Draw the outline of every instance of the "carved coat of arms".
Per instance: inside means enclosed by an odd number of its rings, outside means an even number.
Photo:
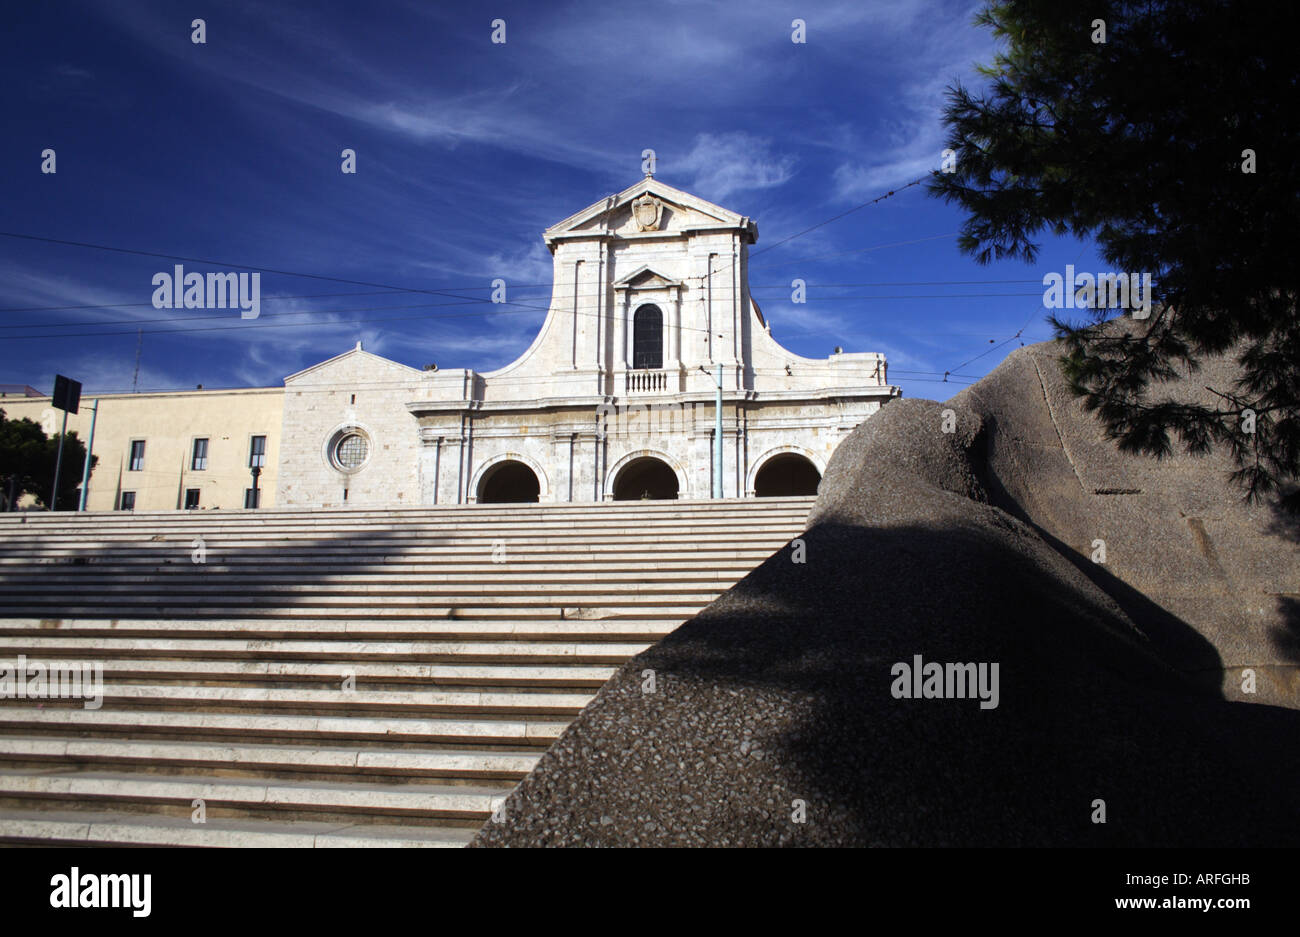
[[[662,202],[648,193],[632,201],[633,216],[640,231],[654,231],[659,229],[662,209]]]

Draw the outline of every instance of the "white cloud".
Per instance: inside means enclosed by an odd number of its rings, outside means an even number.
[[[699,133],[692,148],[683,158],[665,160],[665,169],[671,174],[681,173],[691,177],[690,190],[717,202],[736,192],[776,187],[785,184],[793,175],[794,157],[773,152],[771,141],[738,131],[721,133]]]
[[[988,31],[970,26],[973,9],[961,15],[927,16],[926,43],[907,45],[908,56],[888,64],[898,73],[896,103],[867,135],[857,128],[839,128],[834,148],[846,150],[846,157],[833,173],[838,197],[844,200],[859,200],[872,197],[939,168],[947,132],[942,120],[946,89],[959,78],[968,83],[974,78],[973,64],[991,59],[994,43]],[[920,74],[923,79],[908,78]]]

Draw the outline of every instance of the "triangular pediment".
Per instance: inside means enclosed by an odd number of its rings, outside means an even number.
[[[746,217],[650,177],[646,177],[623,191],[593,204],[546,230],[544,237],[548,243],[567,236],[607,233],[623,236],[635,234],[663,232],[671,233],[696,228],[724,227],[752,229],[756,237],[756,226]]]
[[[347,379],[355,379],[356,374],[365,374],[369,376],[393,378],[414,378],[422,376],[424,372],[360,349],[359,342],[357,347],[283,378],[286,385],[300,382],[309,376],[315,381],[330,380],[335,373],[344,374]],[[338,377],[343,382],[345,377]]]
[[[647,265],[640,268],[631,274],[615,282],[614,289],[630,288],[637,289],[682,288],[682,282],[660,273]]]

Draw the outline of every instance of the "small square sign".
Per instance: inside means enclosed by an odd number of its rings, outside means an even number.
[[[82,387],[81,383],[62,375],[56,375],[52,403],[54,407],[75,415],[78,411]]]

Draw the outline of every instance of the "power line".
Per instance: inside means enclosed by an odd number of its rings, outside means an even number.
[[[131,319],[91,322],[4,325],[0,329],[107,327],[117,325],[135,325],[166,322],[233,320],[233,316],[227,311],[209,315],[166,317],[151,319]],[[480,305],[483,300],[468,300],[460,302],[436,303],[422,303],[392,306],[361,307],[337,310],[303,310],[267,314],[255,320],[237,320],[243,322],[252,322],[291,316],[314,315],[335,315],[348,313],[397,309],[434,308],[471,305]],[[386,321],[394,319],[452,318],[457,316],[401,316],[351,320],[339,322],[306,322],[277,324],[277,327],[344,325],[372,321]],[[25,335],[7,336],[11,339],[85,337],[91,336],[129,334],[129,330],[113,332],[53,333],[46,335]],[[147,330],[150,334],[224,330],[224,329],[187,328]],[[229,328],[238,328],[242,326],[234,325]]]
[[[1014,335],[986,350],[980,354],[953,369],[952,372],[959,371],[966,366],[981,358],[1014,340],[1019,339],[1039,312],[1036,308],[1026,320],[1024,324]],[[1074,262],[1077,265],[1088,245],[1085,243],[1081,248]]]
[[[928,175],[911,181],[902,186],[853,207],[779,241],[760,250],[747,255],[749,260],[794,240],[857,211],[885,200],[906,189],[925,181]],[[720,275],[730,273],[735,267],[739,259],[739,252],[736,258],[725,268],[716,272]],[[710,270],[708,274],[693,277],[702,283],[707,279],[711,279],[714,272]]]
[[[750,269],[768,270],[780,267],[812,262],[826,257],[845,256],[852,254],[861,254],[894,247],[904,246],[936,240],[956,237],[958,232],[938,235],[863,248],[844,251],[825,252],[785,262],[761,264]]]
[[[66,306],[41,306],[0,308],[0,313],[17,312],[42,312],[116,308],[153,307],[152,302],[138,302],[134,303],[117,303],[89,304]],[[394,287],[382,290],[293,295],[269,296],[262,300],[263,302],[370,295],[393,295],[397,293],[413,292],[412,290]],[[466,290],[493,289],[492,285],[484,286],[442,287],[447,290]],[[509,284],[511,289],[524,289],[548,286],[552,284]]]
[[[484,302],[474,297],[459,296],[446,290],[411,289],[384,284],[282,270],[252,265],[160,253],[10,232],[0,232],[0,236],[53,244],[114,252],[223,267],[235,267],[284,275],[375,287],[386,290],[426,293],[472,302]],[[794,240],[861,209],[880,202],[925,180],[928,176],[923,176],[836,215],[788,237],[752,255],[755,256]],[[96,332],[92,333],[66,333],[59,335],[11,336],[11,338],[37,338],[90,337],[123,333]],[[148,330],[151,334],[208,331],[225,331],[232,327],[202,327],[191,329],[162,329]],[[497,303],[549,312],[550,308],[515,302]],[[311,325],[316,323],[263,324],[259,327],[287,327]],[[692,329],[681,325],[684,330],[712,333],[712,329]],[[370,319],[348,324],[358,324],[363,321],[382,321],[378,319]],[[734,260],[727,271],[735,266]]]
[[[1042,283],[1037,279],[998,279],[994,280],[942,280],[920,281],[883,281],[837,284],[827,284],[808,282],[804,283],[807,289],[847,288],[883,286],[919,286],[942,285],[980,285]],[[791,289],[789,284],[751,285],[749,289]]]
[[[399,287],[386,284],[354,280],[323,275],[282,270],[254,265],[175,255],[73,241],[9,232],[0,232],[0,236],[39,242],[164,259],[203,264],[219,267],[235,268],[286,276],[305,278],[407,292],[423,293],[458,299],[474,299],[439,290]]]
[[[365,286],[376,287],[383,291],[418,293],[442,296],[463,301],[466,304],[486,303],[488,301],[472,297],[461,296],[450,292],[451,288],[442,290],[407,288],[378,283],[283,270],[252,265],[152,252],[94,244],[8,232],[0,232],[0,236],[9,237],[45,243],[108,251],[223,267],[233,267],[288,276],[307,278]],[[901,186],[806,228],[750,255],[755,257],[788,243],[857,211],[880,202],[924,181],[928,175],[913,180]],[[254,325],[244,322],[238,325],[223,327],[210,327],[148,330],[151,334],[208,331],[222,331],[234,328],[275,328],[298,327],[306,325],[319,327],[320,323],[264,323]],[[923,298],[928,299],[998,297],[1002,296],[1031,295],[1036,294],[938,294],[940,295],[922,296],[827,297],[822,299],[841,300],[865,300]],[[338,326],[359,325],[367,322],[390,321],[398,321],[406,319],[435,318],[448,318],[461,317],[454,314],[449,316],[382,317],[329,324]],[[494,312],[486,311],[482,315],[505,314],[510,311],[535,310],[549,313],[550,307],[517,302],[493,303],[493,305],[519,306],[519,310],[501,310]],[[93,337],[127,333],[100,332],[88,333],[67,333],[51,335],[10,336],[16,338]],[[954,236],[950,233],[891,245],[883,245],[844,253],[860,253],[886,247],[939,239]],[[678,325],[681,330],[705,333],[711,333],[712,329],[701,329]],[[957,371],[995,349],[990,349],[952,370]],[[720,274],[726,274],[735,267],[737,261],[733,260],[727,268],[716,272]],[[47,326],[45,327],[77,327],[83,323],[69,323]],[[1003,344],[1015,339],[1028,327],[1028,321],[1025,326]],[[281,314],[294,315],[311,314],[311,310]],[[348,310],[323,310],[328,313],[339,314]],[[945,382],[954,372],[946,372],[944,378]],[[702,275],[695,278],[702,282],[707,278]],[[727,292],[731,292],[729,280],[726,286]],[[475,316],[481,313],[467,313],[466,316]],[[466,287],[463,289],[480,289],[483,287]],[[113,308],[113,304],[107,304],[102,308]],[[593,317],[604,315],[603,314],[587,314]],[[796,262],[803,262],[813,258],[807,258]],[[711,278],[715,270],[706,275]],[[934,281],[935,286],[943,281]],[[203,319],[216,317],[194,317]],[[33,325],[20,327],[42,327]],[[358,311],[371,311],[366,308]],[[371,307],[375,309],[384,307]]]
[[[27,323],[0,325],[0,330],[37,329],[102,328],[120,325],[136,325],[193,321],[214,321],[232,318],[227,311],[214,314],[190,316],[171,316],[147,319],[127,319],[54,323]],[[358,307],[346,309],[299,310],[267,314],[259,319],[309,315],[326,316],[394,309],[407,309],[469,305],[520,305],[527,310],[549,308],[530,304],[492,303],[488,300],[473,299],[454,303],[424,303],[389,306]],[[996,293],[900,294],[818,297],[816,303],[827,302],[975,298],[1002,298],[1040,295],[1035,292]],[[128,334],[124,332],[83,332],[79,333],[52,333],[40,335],[11,335],[13,339],[36,338],[86,337],[97,335]],[[327,324],[343,324],[400,319],[457,318],[462,316],[411,316],[407,317],[382,317]],[[177,333],[213,330],[201,328],[148,330],[152,332]],[[484,310],[480,313],[470,313],[467,317],[505,314],[504,310]],[[277,327],[308,326],[322,323],[303,322],[277,324]],[[602,317],[600,313],[576,312],[579,316]],[[695,327],[682,326],[689,330]]]
[[[890,190],[879,196],[849,209],[779,241],[751,254],[750,259],[767,252],[831,223],[867,207],[878,203],[918,184],[929,178],[928,174],[911,181],[894,190]]]
[[[888,286],[977,285],[1040,283],[1038,279],[991,279],[984,280],[877,281],[856,283],[825,283],[805,282],[805,289],[821,289]],[[155,308],[151,302],[112,303],[57,306],[0,307],[0,313],[27,312],[47,312],[146,307]],[[402,288],[331,293],[267,296],[260,301],[265,303],[304,299],[315,299],[375,295],[394,295],[413,291]],[[552,283],[523,284],[506,283],[511,291],[554,287]],[[749,284],[749,290],[790,290],[790,284]],[[494,286],[474,286],[442,287],[447,290],[491,290]],[[7,325],[0,328],[20,328],[24,325]],[[599,294],[581,293],[582,298]]]
[[[973,382],[980,380],[981,376],[950,372],[915,370],[889,367],[888,372],[891,377],[900,376],[909,381],[925,380],[927,376],[934,378],[931,382],[943,383],[942,374],[949,373],[951,379]],[[408,388],[421,382],[422,378],[416,373],[405,379],[347,381],[347,388],[352,391]],[[551,384],[557,381],[553,375],[533,376],[516,376],[511,378],[511,383],[517,385]],[[756,354],[765,354],[768,359],[779,363],[758,371],[781,372],[785,363],[791,360],[788,356],[765,352],[760,348],[753,348]],[[278,392],[284,390],[280,385],[255,388],[240,387],[226,388],[215,387],[205,388],[205,392],[272,391]],[[141,393],[194,393],[196,388],[188,386],[176,388],[161,388],[147,389]],[[336,384],[296,384],[294,389],[311,391],[337,388]],[[84,397],[129,393],[128,391],[99,390],[93,393],[85,392]],[[582,380],[590,380],[594,375],[588,374]],[[821,365],[825,360],[812,359]],[[480,371],[479,375],[493,373]]]

